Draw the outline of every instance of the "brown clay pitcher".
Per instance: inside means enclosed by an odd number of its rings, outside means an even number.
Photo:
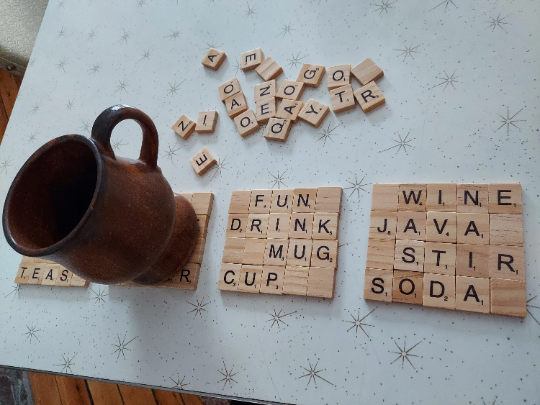
[[[186,264],[193,251],[199,231],[196,216],[192,206],[184,197],[174,195],[170,186],[157,165],[158,153],[158,133],[152,120],[140,110],[124,105],[117,105],[106,110],[96,118],[90,138],[79,135],[66,135],[52,140],[36,151],[21,168],[9,189],[3,211],[3,229],[7,240],[13,249],[23,255],[48,259],[59,263],[86,280],[104,284],[114,284],[130,280],[142,284],[152,284],[162,282],[171,277]],[[134,119],[142,127],[143,139],[139,160],[116,157],[110,143],[111,134],[116,124],[127,119]]]

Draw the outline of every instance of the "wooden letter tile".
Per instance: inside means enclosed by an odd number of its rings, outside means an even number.
[[[294,239],[311,239],[313,231],[313,223],[314,213],[302,213],[292,212],[289,228],[289,238]]]
[[[246,236],[246,231],[248,224],[248,214],[229,214],[226,232],[226,238],[232,237],[241,238]]]
[[[335,273],[336,273],[335,269],[329,268],[309,267],[308,279],[307,296],[323,298],[333,298],[334,293]]]
[[[395,252],[395,244],[394,240],[378,240],[370,238],[368,242],[368,247],[366,265],[367,268],[375,268],[385,270],[393,270]]]
[[[426,273],[423,279],[423,306],[430,307],[444,308],[447,309],[454,310],[456,301],[455,280],[454,276],[436,274]]]
[[[276,80],[271,80],[254,86],[254,100],[256,103],[259,101],[270,98],[275,98],[277,90]]]
[[[44,270],[44,266],[48,264],[43,262],[39,263],[40,262],[34,262],[32,267],[31,265],[30,270],[29,276],[27,280],[27,284],[41,284],[42,279]]]
[[[457,212],[457,185],[454,183],[432,183],[427,185],[427,211],[446,212]]]
[[[418,240],[425,241],[426,235],[426,212],[406,211],[398,211],[397,216],[397,227],[396,238],[399,239]]]
[[[264,265],[286,266],[287,262],[287,253],[289,241],[286,239],[267,239],[264,260]]]
[[[80,277],[75,274],[73,274],[71,279],[70,282],[70,287],[87,287],[89,284],[89,282]]]
[[[485,245],[457,244],[456,247],[456,276],[462,276],[484,278],[489,278],[489,257],[490,245]]]
[[[398,197],[400,193],[399,191],[400,185],[396,184],[374,184],[372,191],[372,211],[398,211]]]
[[[223,52],[212,48],[211,47],[204,57],[201,62],[204,66],[214,70],[218,70],[221,65],[224,61],[227,55]]]
[[[205,246],[206,238],[197,238],[197,241],[193,252],[189,260],[189,262],[194,263],[202,263],[202,259],[204,254],[204,250]]]
[[[229,206],[229,213],[241,214],[242,213],[249,213],[250,202],[251,196],[251,190],[238,190],[232,192],[230,205]]]
[[[353,92],[352,85],[348,84],[348,85],[343,86],[330,90],[331,99],[332,107],[334,113],[339,113],[353,109],[356,107],[356,104]]]
[[[358,89],[354,93],[354,95],[361,107],[364,112],[367,113],[385,103],[385,98],[383,94],[375,83],[376,82],[371,82],[366,85]]]
[[[488,184],[457,184],[457,213],[488,213]]]
[[[386,270],[367,268],[365,270],[364,290],[363,299],[387,302],[392,302],[392,294],[393,270]]]
[[[245,246],[242,261],[243,264],[256,265],[263,265],[264,261],[264,257],[266,245],[266,239],[250,238],[245,238]]]
[[[289,234],[290,214],[288,213],[270,213],[269,218],[267,236],[268,239],[287,239]]]
[[[326,267],[335,269],[337,268],[338,252],[338,240],[313,240],[312,248],[311,265],[313,267]]]
[[[330,111],[329,107],[310,98],[299,113],[299,118],[307,122],[315,127],[319,127],[329,112]]]
[[[338,235],[338,231],[339,213],[327,213],[319,212],[314,214],[313,230],[312,237],[314,239],[337,239]]]
[[[335,88],[350,84],[350,80],[351,66],[350,64],[343,65],[333,66],[328,69],[327,84],[328,90],[331,90]]]
[[[268,81],[277,78],[283,71],[282,67],[281,67],[270,57],[268,57],[255,69],[258,74],[264,81]]]
[[[490,236],[492,245],[504,245],[523,246],[523,218],[522,214],[490,214]]]
[[[182,115],[173,125],[171,128],[181,137],[186,140],[189,138],[194,131],[196,126],[196,123],[188,118],[186,115]]]
[[[241,68],[244,72],[252,70],[258,67],[262,63],[263,59],[263,54],[262,49],[258,48],[248,52],[242,53],[241,58]]]
[[[270,188],[265,190],[252,190],[249,209],[249,213],[261,213],[268,214],[270,211],[272,196],[272,191]]]
[[[315,212],[330,212],[339,213],[341,209],[342,193],[342,187],[319,187],[317,190],[316,205]]]
[[[457,213],[457,243],[474,244],[489,245],[490,241],[490,214],[485,214]]]
[[[214,133],[216,124],[217,123],[218,113],[217,111],[203,111],[199,113],[197,123],[195,129],[197,133],[201,134]]]
[[[223,256],[222,261],[224,263],[232,263],[241,264],[243,260],[244,251],[246,242],[246,238],[226,238]]]
[[[196,290],[197,288],[200,272],[201,265],[196,263],[187,263],[177,275],[173,279],[175,287],[188,290]]]
[[[198,175],[202,175],[208,171],[213,165],[217,163],[216,159],[212,155],[206,147],[205,147],[189,160],[193,168]]]
[[[526,285],[524,281],[497,279],[491,279],[490,283],[491,303],[491,313],[495,314],[522,317],[526,317],[527,313],[526,296]]]
[[[425,272],[455,276],[456,272],[456,244],[432,242],[426,242],[425,245],[424,268],[424,272]]]
[[[426,241],[439,242],[456,243],[456,239],[457,221],[455,212],[427,212]]]
[[[283,295],[283,287],[285,272],[285,266],[268,266],[263,266],[263,271],[260,290],[260,293],[272,294],[279,295]]]
[[[297,81],[305,83],[306,86],[311,87],[318,88],[324,76],[325,72],[325,67],[318,65],[304,64],[301,69],[298,76]]]
[[[369,233],[369,238],[395,240],[396,236],[397,216],[397,212],[371,211]]]
[[[403,184],[399,186],[399,205],[397,209],[407,211],[426,211],[426,200],[427,188],[426,184]]]
[[[422,272],[424,271],[424,258],[425,242],[413,240],[396,240],[395,246],[394,269],[405,270],[409,271]]]
[[[58,286],[67,287],[71,284],[71,280],[73,276],[73,273],[66,268],[62,266],[61,265],[60,271],[58,277],[55,281],[55,286]]]
[[[246,238],[266,238],[268,228],[269,214],[252,214],[248,214],[248,218],[246,230]]]
[[[352,68],[351,72],[353,75],[360,83],[363,86],[372,81],[378,80],[384,76],[383,70],[373,62],[370,58],[366,58],[366,59],[353,68]]]
[[[241,270],[241,264],[222,263],[219,277],[218,282],[218,290],[237,291],[238,287],[238,283],[239,277]]]
[[[237,78],[234,78],[230,80],[221,84],[218,88],[219,95],[222,102],[225,102],[226,99],[234,95],[239,93],[241,91],[241,87],[239,82]]]
[[[246,100],[243,91],[229,97],[224,101],[227,111],[229,118],[233,118],[240,114],[244,112],[248,109]]]
[[[303,94],[304,88],[304,83],[291,80],[283,80],[276,95],[277,98],[293,100],[299,100]]]
[[[270,118],[267,125],[263,135],[265,139],[275,141],[286,142],[288,138],[290,132],[291,126],[291,121],[286,119]]]
[[[283,287],[283,294],[304,296],[307,295],[307,287],[308,283],[309,267],[291,266],[286,266]]]
[[[55,282],[59,275],[61,266],[57,264],[47,264],[49,265],[44,265],[42,269],[42,276],[41,285],[55,286]]]
[[[261,286],[262,275],[263,271],[263,266],[242,265],[238,282],[238,286],[237,291],[250,293],[254,293],[258,294]]]
[[[315,212],[316,201],[318,189],[314,188],[294,188],[293,205],[293,212]],[[327,212],[332,212],[331,210]]]
[[[190,202],[192,205],[196,214],[199,215],[205,215],[209,216],[211,212],[213,200],[213,193],[193,193]]]
[[[271,213],[290,213],[292,210],[294,195],[294,190],[273,190],[272,193]]]
[[[499,278],[513,280],[525,281],[525,252],[523,246],[513,246],[491,245],[490,248],[489,273],[491,278]]]
[[[287,258],[287,265],[304,266],[310,266],[311,261],[312,247],[313,243],[311,239],[290,239],[289,244]]]
[[[197,222],[199,229],[199,237],[204,238],[206,238],[207,234],[208,226],[209,216],[205,215],[197,215]]]
[[[522,214],[522,191],[521,184],[489,184],[488,188],[489,192],[489,214]]]
[[[234,121],[240,134],[243,138],[259,130],[260,127],[257,118],[252,110],[248,108],[248,110],[241,114],[240,114],[234,118]]]
[[[455,309],[465,311],[483,313],[490,313],[490,282],[489,278],[477,278],[461,276],[456,276],[456,302]]]
[[[422,305],[423,301],[423,273],[416,272],[395,270],[393,276],[393,285],[392,302],[397,302],[409,304],[417,304]]]
[[[276,117],[276,100],[274,96],[269,98],[256,101],[255,115],[258,123],[266,123],[271,118]]]
[[[15,283],[20,284],[27,284],[27,281],[31,275],[33,268],[32,268],[34,264],[33,261],[25,261],[23,257],[23,261],[20,263],[16,277],[14,281]]]
[[[276,118],[287,119],[293,122],[297,122],[298,116],[304,105],[303,101],[298,101],[287,99],[283,99],[280,104],[276,114],[275,113]]]

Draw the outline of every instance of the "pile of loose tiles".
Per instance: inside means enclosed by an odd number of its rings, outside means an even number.
[[[527,313],[526,302],[525,257],[523,242],[523,224],[521,184],[374,184],[364,288],[364,298],[377,301],[396,302],[457,310],[525,317]]]

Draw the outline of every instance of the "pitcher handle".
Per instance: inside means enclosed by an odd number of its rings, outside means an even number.
[[[91,133],[91,138],[95,140],[101,152],[115,160],[115,155],[110,143],[111,134],[115,126],[122,121],[128,119],[133,119],[140,125],[143,135],[143,139],[139,159],[145,163],[152,169],[157,168],[158,148],[159,143],[157,130],[154,123],[150,117],[140,110],[130,106],[118,104],[103,111],[96,119],[93,125]]]

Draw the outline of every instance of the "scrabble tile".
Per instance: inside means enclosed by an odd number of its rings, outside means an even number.
[[[289,238],[294,239],[311,239],[313,231],[313,223],[314,213],[304,213],[292,212],[291,217],[289,228]]]
[[[259,47],[257,49],[250,51],[242,53],[241,58],[241,68],[244,72],[256,69],[263,61],[263,52]]]
[[[373,184],[372,195],[372,205],[371,209],[375,211],[398,211],[398,199],[400,192],[399,193],[400,184]]]
[[[241,292],[250,293],[254,293],[258,294],[261,286],[262,275],[263,271],[263,266],[246,265],[242,265],[240,272],[238,283],[237,291]]]
[[[314,215],[313,229],[312,234],[312,239],[337,239],[338,235],[338,231],[339,213],[328,213],[316,212]]]
[[[204,66],[217,71],[226,58],[226,54],[224,52],[217,50],[211,47],[204,57],[201,62]]]
[[[190,201],[193,207],[196,214],[199,215],[205,215],[209,216],[211,212],[214,194],[212,193],[205,192],[207,193],[193,193]]]
[[[397,226],[396,239],[402,239],[425,241],[426,235],[426,212],[406,211],[398,211],[397,216]]]
[[[87,287],[89,284],[89,282],[80,277],[75,274],[73,274],[70,281],[70,287]]]
[[[277,92],[277,87],[276,80],[271,80],[254,86],[254,101],[257,102],[266,99],[275,97]]]
[[[457,243],[490,245],[490,218],[489,214],[457,213]]]
[[[271,57],[268,57],[255,69],[258,74],[264,81],[268,81],[277,78],[283,71],[282,67],[277,64]]]
[[[26,284],[41,284],[42,279],[44,270],[44,266],[45,266],[49,263],[44,263],[34,262],[32,267],[31,265],[30,270],[30,272]]]
[[[308,283],[309,267],[291,266],[286,266],[283,287],[283,294],[292,295],[298,295],[303,296],[307,295],[307,287]]]
[[[304,83],[291,80],[285,80],[281,84],[278,91],[276,95],[277,98],[295,100],[299,100],[303,94],[304,88]]]
[[[372,81],[378,80],[384,76],[383,70],[373,62],[371,58],[367,58],[350,70],[352,74],[360,83],[363,86],[367,84]]]
[[[435,242],[425,242],[424,265],[424,272],[425,272],[455,276],[456,272],[456,257],[457,255],[456,244]]]
[[[217,289],[224,291],[237,291],[238,286],[238,282],[241,270],[241,264],[226,263],[222,263],[219,276]]]
[[[312,248],[311,265],[313,267],[326,267],[335,269],[337,268],[338,254],[338,240],[313,240]]]
[[[287,265],[304,266],[310,266],[313,241],[310,239],[290,239],[289,242],[287,257]]]
[[[513,246],[491,245],[490,247],[489,270],[490,278],[499,278],[512,280],[525,281],[525,252],[523,246]]]
[[[371,82],[366,85],[354,91],[354,95],[360,106],[365,113],[369,112],[385,103],[385,98],[383,94],[375,83],[376,82]]]
[[[488,184],[457,184],[457,213],[488,213],[489,204],[488,203]]]
[[[197,263],[187,263],[173,279],[174,281],[174,287],[189,290],[195,290],[197,289],[200,272],[201,265]]]
[[[523,246],[523,218],[522,214],[490,214],[490,238],[492,245],[506,245]]]
[[[297,122],[298,116],[304,105],[303,101],[299,101],[287,99],[283,99],[280,104],[278,109],[275,115],[276,118],[287,119],[293,122]]]
[[[367,268],[365,269],[364,290],[363,299],[387,302],[392,302],[392,294],[393,272],[392,270],[386,270]]]
[[[231,199],[229,207],[229,213],[249,213],[250,202],[251,196],[251,190],[237,190],[232,192]]]
[[[189,138],[194,131],[197,124],[186,116],[186,115],[182,115],[173,125],[171,128],[181,137],[186,140]]]
[[[206,238],[197,238],[196,244],[193,252],[190,258],[189,257],[189,262],[194,263],[202,263],[202,260],[204,253]]]
[[[264,265],[263,270],[261,282],[260,293],[280,295],[284,294],[283,293],[283,287],[285,272],[285,266],[272,266]]]
[[[258,123],[264,123],[268,122],[270,118],[276,117],[276,100],[274,96],[269,98],[260,100],[256,102],[255,115]]]
[[[317,188],[294,188],[293,203],[293,212],[315,212],[317,194],[318,190]]]
[[[413,240],[396,240],[395,246],[394,269],[420,272],[424,272],[424,260],[425,242]]]
[[[191,203],[192,195],[194,194],[190,193],[174,193],[176,198],[176,196],[181,196],[186,199],[189,203]]]
[[[456,244],[456,275],[459,276],[485,278],[489,278],[489,255],[490,245]]]
[[[290,132],[291,126],[291,121],[275,118],[270,118],[267,125],[263,135],[265,139],[275,141],[286,142],[288,138]]]
[[[225,82],[218,87],[219,97],[220,95],[220,99],[223,103],[228,98],[232,96],[241,92],[241,87],[239,82],[237,78],[233,78],[228,81]]]
[[[260,127],[257,118],[252,110],[248,108],[248,110],[240,114],[233,119],[241,136],[244,138],[259,130]]]
[[[455,280],[454,276],[426,273],[423,279],[423,306],[449,309],[454,311],[456,302]]]
[[[233,237],[240,238],[246,236],[246,230],[248,226],[248,214],[229,214],[228,219],[226,231],[226,238]]]
[[[201,111],[198,116],[197,125],[196,123],[195,131],[200,134],[214,133],[218,117],[218,111]]]
[[[395,240],[396,236],[397,216],[397,212],[375,211],[371,211],[370,219],[369,234],[369,238]]]
[[[427,183],[427,192],[426,207],[427,211],[446,212],[457,212],[457,184],[453,183]]]
[[[426,184],[399,184],[398,205],[398,210],[411,211],[426,211],[426,200],[427,188]]]
[[[309,99],[305,104],[299,114],[299,118],[307,122],[315,127],[319,127],[330,111],[329,107],[315,100]]]
[[[248,216],[248,220],[246,230],[246,238],[266,238],[268,228],[269,214],[254,214],[250,213]]]
[[[526,296],[526,285],[524,281],[497,279],[490,279],[490,286],[491,308],[491,313],[495,314],[522,317],[526,317],[527,313]]]
[[[266,239],[252,238],[245,238],[245,246],[242,261],[243,264],[256,265],[263,265],[266,245]]]
[[[483,313],[490,313],[490,282],[489,278],[477,278],[461,276],[456,276],[456,302],[455,309],[465,311]]]
[[[213,165],[217,163],[216,159],[212,155],[208,149],[205,147],[189,160],[193,168],[198,175],[202,175],[208,171]]]
[[[456,243],[457,221],[455,212],[427,212],[426,235],[426,241],[439,242]]]
[[[330,212],[339,213],[341,209],[342,193],[342,187],[319,187],[317,190],[316,205],[315,212]]]
[[[354,97],[352,85],[348,84],[343,86],[330,90],[331,102],[334,113],[339,113],[353,109],[357,106]]]
[[[73,273],[67,269],[65,267],[61,266],[60,271],[58,275],[58,277],[55,281],[55,286],[67,287],[69,286],[71,282],[71,278],[73,277]]]
[[[394,261],[395,253],[395,240],[379,240],[370,238],[368,242],[367,258],[366,263],[366,268],[375,268],[383,270],[393,270]]]
[[[287,262],[287,252],[289,243],[288,239],[266,239],[266,246],[264,258],[264,265],[286,266]]]
[[[351,66],[350,64],[343,65],[333,66],[328,69],[327,82],[327,87],[329,91],[335,88],[350,84],[350,80]]]
[[[50,264],[46,266],[45,265],[42,271],[42,276],[41,285],[54,286],[57,278],[60,273],[60,270],[61,266],[57,264]]]
[[[424,274],[419,272],[404,271],[398,270],[394,270],[393,279],[392,302],[398,302],[408,304],[415,304],[422,305],[423,301],[423,280]]]
[[[266,214],[270,212],[271,203],[272,197],[272,189],[267,189],[265,190],[252,190],[249,209],[249,213],[262,213]]]
[[[292,211],[294,190],[279,190],[273,189],[272,194],[271,213],[289,213]]]
[[[306,86],[311,87],[318,88],[321,83],[325,73],[325,67],[320,65],[303,64],[296,81],[305,83]]]
[[[269,215],[268,224],[267,239],[287,239],[289,233],[290,213],[272,213],[272,211]]]
[[[246,242],[246,238],[230,238],[226,238],[223,256],[222,261],[224,263],[232,263],[241,264],[243,260],[244,251]]]
[[[240,92],[236,94],[229,97],[224,101],[228,116],[231,118],[233,118],[242,113],[248,110],[248,108],[244,93]]]
[[[26,284],[28,279],[31,275],[32,267],[35,263],[28,261],[23,260],[20,264],[14,282],[18,284]]]
[[[335,274],[336,273],[335,269],[329,268],[310,267],[309,270],[308,277],[307,296],[323,298],[333,298],[334,294]]]
[[[489,184],[488,189],[489,199],[489,214],[522,214],[522,191],[521,184]]]

